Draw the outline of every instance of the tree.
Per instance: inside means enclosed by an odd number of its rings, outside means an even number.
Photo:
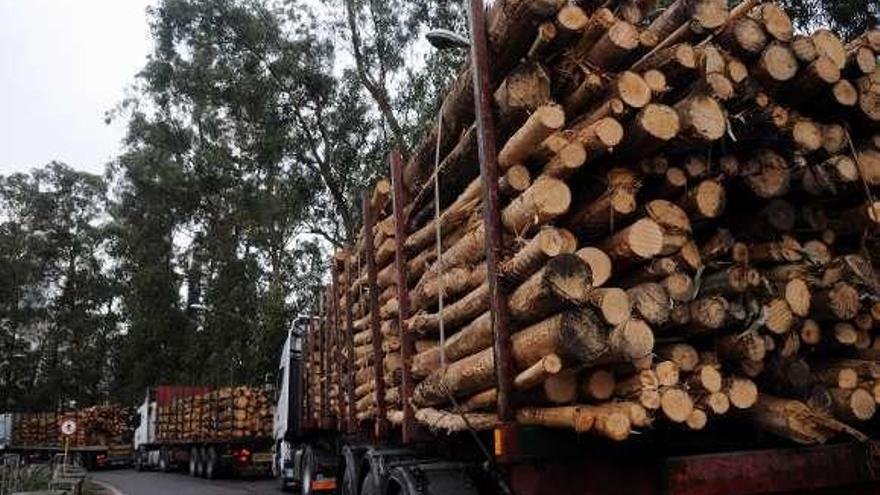
[[[6,374],[0,381],[5,388],[6,406],[43,407],[71,400],[90,403],[106,400],[109,394],[112,359],[109,347],[119,331],[112,309],[117,291],[112,277],[103,268],[107,262],[105,233],[100,226],[104,203],[105,183],[100,177],[75,171],[60,163],[53,163],[30,174],[17,174],[0,181],[0,198],[6,218],[0,230],[0,240],[5,248],[0,265],[8,283],[0,299],[6,319],[2,321],[2,342],[9,351]]]
[[[880,4],[872,0],[784,0],[783,3],[791,14],[797,25],[802,29],[809,30],[822,26],[826,26],[846,40],[851,39],[867,30],[880,25]]]
[[[440,97],[463,61],[463,53],[430,51],[426,54],[424,66],[414,62],[418,59],[413,54],[418,51],[431,50],[422,40],[428,30],[440,28],[463,32],[465,28],[465,9],[462,1],[441,1],[411,2],[399,0],[342,0],[346,21],[345,26],[351,45],[355,72],[358,82],[372,98],[397,147],[406,158],[411,143],[416,142],[426,123],[439,109]]]

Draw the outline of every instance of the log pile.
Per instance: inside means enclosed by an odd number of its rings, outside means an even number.
[[[499,269],[508,295],[518,423],[569,429],[620,441],[658,421],[697,431],[719,417],[735,414],[772,433],[803,443],[821,442],[840,432],[852,434],[874,416],[880,396],[880,286],[874,268],[880,259],[880,68],[880,31],[872,31],[846,43],[826,29],[796,36],[787,13],[776,4],[745,0],[731,9],[724,0],[676,0],[658,13],[652,1],[543,1],[496,0],[489,14],[489,44],[493,59],[501,208],[505,250]],[[410,311],[403,315],[415,353],[410,368],[416,382],[411,401],[418,422],[447,431],[494,425],[495,373],[476,139],[469,68],[464,71],[444,102],[443,119],[418,147],[405,169],[407,236],[401,243]],[[378,400],[387,404],[387,419],[397,425],[403,416],[395,225],[389,199],[390,183],[377,184],[369,207],[377,222],[360,233],[356,245],[333,256],[333,285],[326,306],[336,315],[307,340],[307,394],[310,419],[345,415],[350,387],[358,420],[376,419]],[[441,150],[437,176],[440,212],[434,210],[434,150]],[[351,355],[348,350],[346,314],[351,318]],[[345,368],[321,360],[334,355]]]
[[[156,424],[157,440],[165,442],[183,442],[261,437],[271,436],[272,432],[274,408],[271,395],[265,389],[243,386],[218,388],[202,393],[188,394],[172,398],[167,404],[159,405]]]
[[[59,446],[60,432],[58,428],[58,413],[23,413],[14,415],[13,444],[20,446]]]
[[[70,447],[103,446],[130,442],[131,424],[131,409],[119,406],[95,406],[84,409],[61,413],[24,413],[14,415],[13,444],[21,446],[64,446],[65,439],[61,432],[61,425],[68,420],[74,420],[77,425],[76,432],[68,438]]]

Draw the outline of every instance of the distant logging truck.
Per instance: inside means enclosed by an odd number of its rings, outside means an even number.
[[[148,391],[144,402],[138,409],[134,442],[135,450],[135,466],[138,470],[153,469],[165,472],[183,469],[193,476],[212,478],[222,475],[271,475],[273,457],[272,450],[273,405],[271,395],[266,389],[244,386],[215,388],[165,385]]]
[[[63,412],[23,412],[0,414],[0,452],[20,455],[28,462],[36,462],[50,459],[56,454],[67,451],[71,458],[71,462],[76,462],[90,469],[129,465],[132,458],[132,408],[117,406],[95,406],[79,410]],[[62,427],[66,422],[69,429],[63,433]]]

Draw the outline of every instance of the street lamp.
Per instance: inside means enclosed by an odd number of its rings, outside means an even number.
[[[430,31],[425,35],[430,44],[439,50],[458,49],[464,49],[469,48],[470,42],[468,38],[452,31],[444,29],[438,29]]]

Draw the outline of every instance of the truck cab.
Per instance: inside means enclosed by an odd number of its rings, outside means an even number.
[[[154,465],[158,464],[158,457],[155,459],[148,459],[148,451],[147,446],[155,443],[156,423],[156,412],[157,404],[155,400],[152,400],[150,393],[148,392],[143,403],[137,409],[137,415],[135,419],[134,444],[136,467],[141,468],[146,465]]]
[[[300,390],[302,335],[296,330],[296,321],[293,328],[289,330],[287,338],[283,346],[277,371],[276,388],[276,400],[273,429],[274,453],[273,472],[283,488],[292,485],[296,476],[294,468],[296,455],[294,443],[299,427],[298,422],[298,405]]]
[[[295,319],[282,349],[277,372],[275,415],[274,419],[273,472],[282,489],[300,488],[304,494],[323,492],[333,492],[338,488],[336,479],[339,463],[339,458],[334,435],[305,434],[301,423],[303,419],[303,342],[310,327],[311,317],[300,316]]]
[[[12,433],[13,419],[11,414],[0,414],[0,452],[5,451],[12,443]]]

